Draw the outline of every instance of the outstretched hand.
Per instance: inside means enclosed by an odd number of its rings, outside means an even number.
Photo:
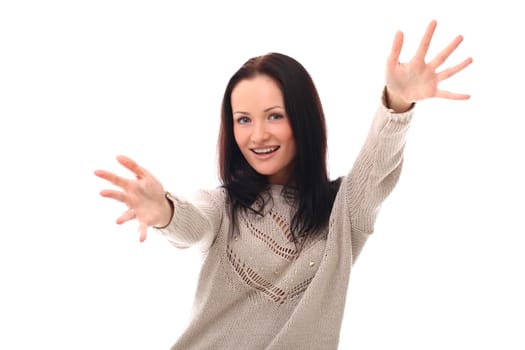
[[[387,93],[389,97],[390,107],[400,112],[408,109],[412,103],[434,97],[457,100],[464,100],[471,97],[466,94],[455,93],[448,91],[439,89],[438,84],[461,71],[474,61],[470,57],[456,65],[437,72],[438,69],[456,49],[463,40],[463,36],[459,35],[448,45],[440,51],[438,55],[427,63],[425,60],[434,33],[438,22],[434,20],[430,22],[415,55],[409,62],[403,63],[399,62],[399,58],[401,51],[404,37],[402,32],[398,31],[395,36],[390,54],[387,60],[386,71],[386,81]]]
[[[129,170],[135,175],[136,179],[126,179],[110,172],[103,170],[96,170],[95,175],[110,182],[122,190],[105,189],[100,192],[101,196],[114,199],[125,204],[128,209],[116,220],[117,224],[121,224],[135,219],[139,222],[140,241],[143,242],[146,238],[148,226],[163,226],[167,224],[171,218],[172,213],[172,209],[165,197],[165,192],[161,183],[151,174],[145,169],[141,167],[133,160],[125,156],[118,156],[117,159],[119,163]]]

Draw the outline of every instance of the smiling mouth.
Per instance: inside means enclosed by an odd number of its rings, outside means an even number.
[[[252,148],[251,151],[258,155],[265,155],[270,154],[276,151],[281,147],[279,146],[272,146],[274,147],[256,148]]]

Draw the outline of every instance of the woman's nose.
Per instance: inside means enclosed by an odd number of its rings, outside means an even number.
[[[266,127],[263,123],[256,123],[253,127],[251,137],[253,142],[258,143],[260,143],[268,138],[269,134]]]

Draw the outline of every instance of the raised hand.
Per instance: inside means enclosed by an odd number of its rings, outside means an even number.
[[[95,175],[110,182],[122,190],[105,189],[100,192],[101,196],[114,199],[125,204],[128,209],[116,220],[117,224],[121,224],[136,219],[139,223],[140,241],[143,242],[146,238],[148,226],[163,226],[167,224],[171,218],[172,214],[172,209],[165,196],[165,192],[161,183],[151,174],[145,169],[141,167],[133,160],[125,156],[118,156],[117,159],[119,163],[129,170],[135,175],[136,179],[126,179],[104,170],[96,170]]]
[[[442,81],[447,79],[461,71],[474,61],[470,57],[456,65],[437,72],[438,69],[456,49],[463,40],[463,36],[459,35],[434,58],[427,63],[425,60],[434,33],[438,22],[434,20],[429,24],[416,53],[412,59],[406,63],[399,62],[399,58],[401,51],[404,37],[402,32],[398,31],[395,36],[390,54],[387,60],[386,71],[386,80],[387,92],[389,99],[390,107],[397,111],[403,111],[408,109],[412,103],[422,100],[435,97],[456,100],[464,100],[471,97],[466,94],[461,94],[439,89],[438,84]]]

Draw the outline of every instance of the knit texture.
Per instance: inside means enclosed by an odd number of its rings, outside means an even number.
[[[271,199],[262,216],[244,212],[239,213],[237,221],[239,235],[232,235],[231,222],[227,208],[227,195],[225,189],[201,190],[191,201],[175,196],[170,197],[174,204],[174,217],[167,227],[159,231],[177,247],[184,248],[198,245],[203,254],[203,263],[199,277],[191,318],[184,332],[173,346],[172,350],[208,349],[273,350],[337,349],[351,269],[368,237],[372,233],[380,205],[392,191],[400,176],[406,135],[414,110],[397,114],[380,104],[375,115],[369,134],[349,174],[343,178],[333,206],[325,238],[308,239],[298,253],[292,238],[290,226],[292,215],[290,201],[281,195],[282,186],[271,185]]]

